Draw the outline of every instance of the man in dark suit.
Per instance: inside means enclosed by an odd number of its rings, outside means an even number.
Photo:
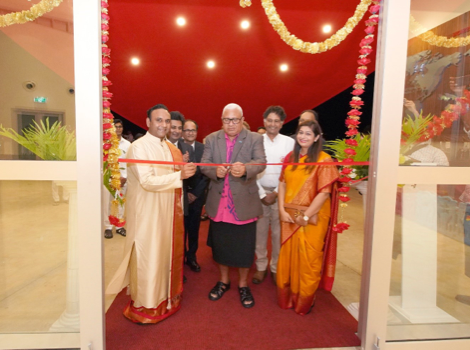
[[[209,293],[209,299],[214,301],[220,299],[226,291],[230,288],[229,267],[237,267],[239,274],[238,288],[241,302],[243,307],[250,308],[254,306],[254,299],[248,286],[248,272],[254,260],[256,237],[256,220],[263,212],[260,199],[258,194],[257,175],[265,169],[267,165],[253,165],[249,164],[266,164],[266,159],[262,135],[246,130],[243,126],[243,112],[240,106],[236,104],[229,104],[223,109],[222,118],[223,128],[209,135],[206,139],[202,163],[229,163],[231,166],[204,166],[200,169],[210,180],[206,208],[210,221],[208,243],[212,248],[213,258],[218,263],[221,276],[219,281]]]
[[[201,268],[197,261],[196,254],[198,247],[198,243],[201,214],[205,199],[206,189],[209,180],[201,171],[199,166],[195,175],[188,179],[188,214],[185,218],[185,237],[187,241],[187,246],[185,254],[186,260],[186,264],[195,272],[200,272]],[[197,136],[198,126],[195,121],[187,119],[184,124],[183,129],[183,138],[186,144],[190,146],[194,154],[194,161],[200,164],[205,146],[196,140]]]
[[[167,139],[179,149],[182,153],[184,162],[194,162],[194,153],[191,146],[187,145],[184,141],[182,137],[183,127],[185,120],[184,116],[178,111],[170,111],[171,119],[171,126],[169,132],[168,130]],[[183,181],[183,202],[184,216],[188,215],[188,205],[189,205],[187,188],[188,186],[189,180],[187,179]]]

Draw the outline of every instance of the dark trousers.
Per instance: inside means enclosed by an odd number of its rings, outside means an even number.
[[[201,216],[202,210],[204,203],[204,196],[200,196],[202,197],[197,198],[193,203],[189,204],[188,211],[188,215],[184,216],[185,226],[185,254],[186,260],[195,260],[198,247],[199,230],[200,226]]]

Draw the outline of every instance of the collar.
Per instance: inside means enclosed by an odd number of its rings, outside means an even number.
[[[240,133],[235,136],[233,140],[230,140],[229,136],[225,133],[224,132],[225,138],[225,140],[231,143],[235,143],[240,135]]]
[[[269,141],[274,142],[279,138],[281,134],[279,133],[274,137],[275,138],[271,140],[271,139],[266,132],[263,136]]]
[[[155,142],[159,144],[164,143],[162,142],[167,141],[167,139],[165,137],[163,140],[158,137],[157,137],[153,135],[147,131],[147,132],[143,137],[147,138],[150,142]]]

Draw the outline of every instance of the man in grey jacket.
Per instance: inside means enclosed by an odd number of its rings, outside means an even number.
[[[254,300],[248,285],[248,273],[254,259],[256,239],[256,220],[263,212],[260,199],[258,194],[257,175],[265,169],[266,165],[250,165],[254,164],[266,164],[266,159],[262,136],[256,133],[251,132],[243,128],[243,112],[240,106],[235,104],[230,104],[224,107],[222,115],[223,129],[207,136],[202,163],[213,163],[225,165],[201,167],[201,171],[210,179],[208,196],[206,202],[206,211],[211,219],[208,240],[208,245],[212,247],[213,258],[219,265],[221,276],[220,280],[209,294],[209,299],[214,301],[220,299],[230,287],[229,272],[229,267],[237,267],[239,271],[239,280],[238,284],[241,303],[244,308],[254,307]]]

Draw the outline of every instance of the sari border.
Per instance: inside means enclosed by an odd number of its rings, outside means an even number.
[[[339,200],[338,197],[339,195],[337,189],[338,185],[337,183],[333,185],[332,198],[330,205],[331,211],[330,220],[325,238],[323,254],[322,268],[320,273],[321,279],[318,287],[330,292],[331,292],[333,286],[336,268],[337,248],[337,237],[338,233],[333,229],[337,221]]]
[[[326,187],[336,183],[338,181],[339,177],[339,176],[337,177],[332,181],[321,188],[318,189],[319,194],[323,188],[324,189]],[[328,193],[333,194],[334,191],[330,191],[332,192],[325,192],[323,193]]]
[[[294,234],[299,230],[301,226],[300,225],[296,225],[299,226],[285,239],[281,242],[281,246],[283,245],[291,239]],[[288,224],[290,223],[286,223],[284,224]],[[282,229],[282,224],[281,227]],[[281,236],[282,238],[282,235]]]

